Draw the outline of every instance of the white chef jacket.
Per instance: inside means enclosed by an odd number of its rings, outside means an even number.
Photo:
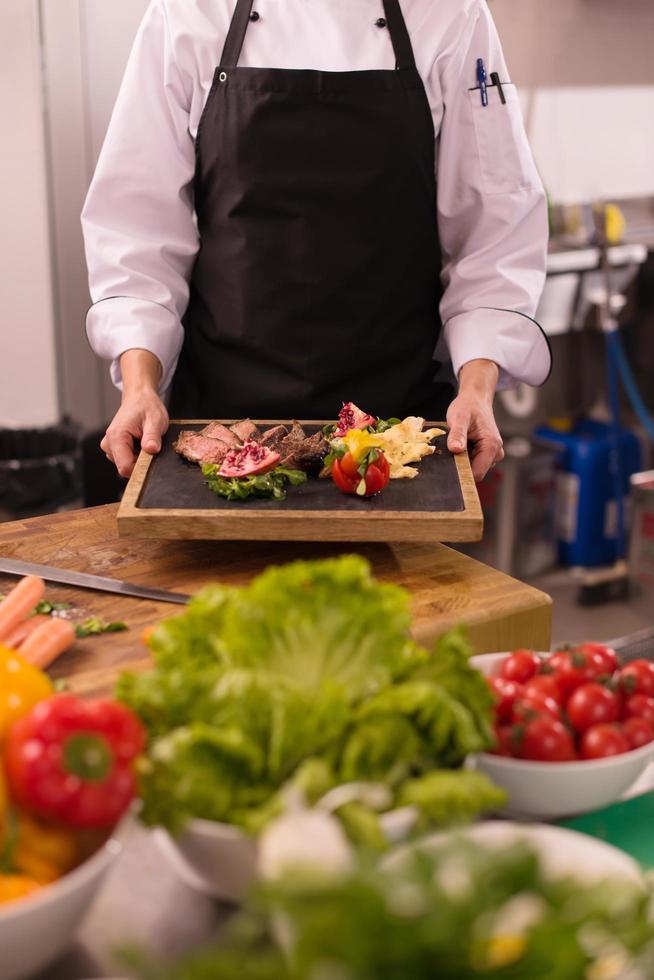
[[[436,137],[437,217],[443,257],[441,319],[454,373],[473,358],[488,358],[500,365],[500,388],[522,381],[538,386],[548,377],[551,363],[548,341],[533,318],[544,282],[547,244],[547,210],[544,192],[526,139],[516,91],[509,79],[503,53],[485,0],[400,0],[433,118]],[[189,282],[199,242],[193,207],[195,137],[237,0],[152,0],[137,35],[82,215],[92,302],[86,323],[90,343],[97,354],[110,360],[112,380],[121,387],[119,355],[131,348],[147,349],[157,356],[163,368],[161,391],[169,389],[183,341],[182,319],[189,299]],[[249,24],[239,66],[336,71],[395,68],[390,32],[375,25],[383,13],[382,0],[254,0],[259,19]],[[481,56],[488,72],[499,71],[508,103],[502,106],[497,88],[488,88],[489,107],[482,107],[475,66]]]

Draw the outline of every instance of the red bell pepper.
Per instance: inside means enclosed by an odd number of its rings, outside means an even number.
[[[119,703],[106,700],[84,701],[66,693],[39,702],[27,715],[12,724],[5,750],[5,765],[10,794],[17,805],[39,816],[76,829],[110,827],[120,818],[137,792],[133,762],[144,748],[145,736],[141,723],[131,711]]]

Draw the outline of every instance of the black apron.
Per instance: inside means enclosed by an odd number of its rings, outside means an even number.
[[[334,418],[345,400],[379,416],[419,414],[432,419],[444,416],[452,388],[433,381],[438,365],[433,354],[439,337],[440,255],[437,227],[434,130],[431,112],[398,0],[383,0],[385,18],[376,22],[379,29],[389,29],[397,69],[338,72],[237,67],[247,28],[266,31],[266,22],[251,13],[253,0],[237,0],[226,42],[199,125],[196,144],[195,205],[201,244],[192,276],[183,347],[171,394],[171,416],[185,418]]]

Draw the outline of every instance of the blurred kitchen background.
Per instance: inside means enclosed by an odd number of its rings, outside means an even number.
[[[654,482],[645,475],[652,468],[654,383],[654,2],[641,0],[490,0],[514,81],[520,88],[527,128],[551,204],[552,237],[549,274],[539,316],[556,358],[551,378],[541,390],[523,388],[499,395],[497,409],[508,457],[481,488],[487,524],[484,542],[470,551],[484,561],[547,589],[555,598],[555,637],[613,636],[650,623],[654,584]],[[0,9],[0,105],[5,123],[0,160],[0,291],[3,325],[0,335],[0,517],[6,519],[116,499],[119,485],[96,445],[118,402],[105,365],[95,358],[85,340],[84,319],[89,302],[79,216],[132,40],[148,0],[3,0]],[[612,418],[608,379],[621,361],[619,481],[610,466]],[[616,600],[623,577],[614,564],[624,553],[630,558],[631,596]],[[607,363],[605,331],[619,323],[618,340]],[[625,533],[621,536],[618,484],[624,497]],[[612,602],[578,607],[577,601],[612,598]],[[597,243],[609,237],[605,255]]]

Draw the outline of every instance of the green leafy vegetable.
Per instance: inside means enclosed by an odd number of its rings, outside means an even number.
[[[570,878],[552,880],[544,872],[538,855],[523,842],[496,851],[453,837],[440,847],[414,850],[399,863],[376,865],[364,860],[347,876],[326,878],[292,875],[262,889],[230,923],[220,943],[174,964],[158,964],[132,952],[129,961],[143,980],[411,980],[617,980],[649,980],[654,974],[654,927],[649,889],[621,878],[590,887]],[[293,937],[292,956],[283,956],[275,942],[281,920],[285,935]]]
[[[112,622],[108,623],[98,617],[91,617],[80,623],[75,626],[76,637],[80,638],[107,633],[125,632],[128,628],[126,624],[122,622]]]
[[[251,497],[270,498],[277,500],[283,500],[286,496],[285,486],[288,482],[293,486],[302,485],[307,479],[307,475],[304,471],[286,468],[280,466],[266,473],[243,477],[229,478],[220,476],[218,472],[220,467],[215,464],[202,464],[202,473],[207,479],[208,486],[217,494],[229,500],[245,500]]]
[[[382,433],[393,427],[401,423],[401,419],[393,417],[386,420],[378,419],[375,425],[370,427],[370,430],[378,433]]]
[[[156,666],[150,672],[123,675],[117,695],[138,713],[149,731],[149,748],[141,770],[144,820],[177,829],[191,816],[233,823],[255,834],[282,809],[281,789],[290,782],[301,788],[311,804],[333,787],[349,781],[382,782],[389,786],[390,807],[400,800],[404,785],[433,771],[459,767],[467,754],[490,746],[493,704],[484,680],[470,666],[462,633],[441,640],[432,654],[409,638],[409,595],[394,585],[375,581],[366,562],[356,555],[314,562],[300,562],[268,569],[245,588],[208,587],[192,599],[183,614],[164,621],[148,638]],[[444,795],[456,797],[456,780],[462,780],[460,809],[474,815],[474,799],[482,810],[489,798],[494,806],[499,798],[482,776],[476,777],[476,797],[466,773],[452,771],[452,781],[443,787]],[[360,804],[341,818],[354,839],[381,842],[377,815]],[[424,808],[435,815],[439,806],[430,793]]]

